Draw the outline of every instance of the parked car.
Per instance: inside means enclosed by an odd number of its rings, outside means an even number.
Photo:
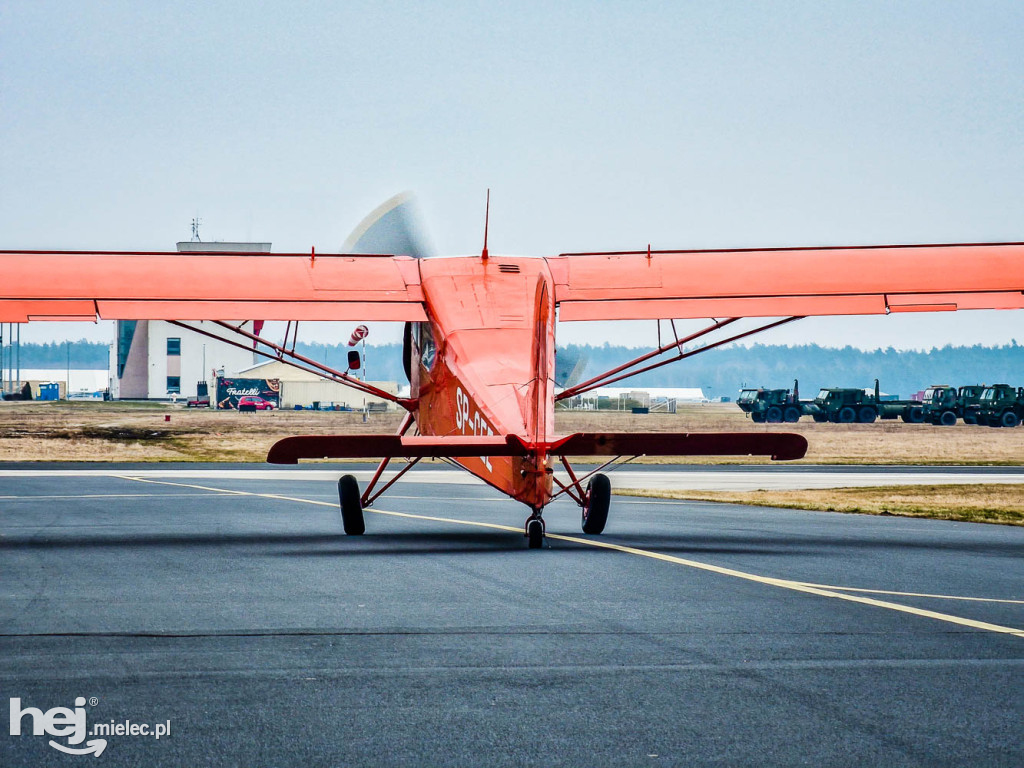
[[[238,411],[245,411],[272,410],[276,407],[273,403],[258,396],[241,396],[238,401]]]

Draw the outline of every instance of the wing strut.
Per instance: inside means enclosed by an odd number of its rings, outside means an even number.
[[[169,323],[185,329],[283,363],[296,368],[351,387],[366,394],[392,402],[410,411],[416,407],[416,400],[407,398],[402,398],[360,380],[345,373],[324,365],[255,334],[221,321],[210,321],[227,330],[238,334],[257,344],[264,345],[273,350],[275,354],[256,348],[252,348],[240,342],[179,321],[170,320]]]
[[[723,345],[804,318],[801,316],[793,316],[708,344],[694,350],[683,352],[682,345],[734,322],[741,318],[729,318],[715,323],[691,335],[638,357],[587,381],[566,389],[554,397],[556,401],[564,400],[639,374],[682,360]],[[677,355],[634,370],[630,370],[641,363],[670,351],[674,349],[678,351]]]

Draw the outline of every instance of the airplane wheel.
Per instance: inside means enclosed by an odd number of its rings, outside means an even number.
[[[852,423],[856,421],[857,413],[851,406],[846,406],[839,411],[838,418],[840,423]]]
[[[529,549],[541,548],[543,544],[544,534],[543,524],[540,519],[532,519],[528,521],[526,529]]]
[[[943,426],[954,426],[957,422],[957,418],[955,412],[951,411],[945,411],[940,415],[939,423]]]
[[[780,423],[783,419],[783,410],[777,406],[772,406],[766,411],[765,420],[769,423]]]
[[[611,489],[610,482],[607,476],[603,474],[597,474],[588,482],[586,503],[582,512],[582,529],[584,533],[597,535],[603,532],[607,521],[610,503]]]
[[[358,483],[355,477],[351,475],[346,475],[339,478],[338,485],[341,511],[344,530],[347,535],[362,535],[365,531],[365,527]]]
[[[798,408],[791,406],[784,411],[784,421],[787,423],[795,423],[799,422],[801,414]]]

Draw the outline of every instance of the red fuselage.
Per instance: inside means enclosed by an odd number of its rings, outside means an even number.
[[[550,459],[544,446],[554,435],[554,395],[553,384],[555,339],[552,277],[545,259],[501,257],[424,260],[419,261],[421,281],[429,322],[412,324],[411,389],[419,404],[413,414],[421,434],[430,436],[519,435],[530,449],[527,457],[456,457],[456,462],[497,489],[536,509],[544,507],[552,493]]]

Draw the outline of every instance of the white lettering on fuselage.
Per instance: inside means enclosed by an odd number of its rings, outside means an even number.
[[[460,387],[457,387],[456,398],[456,411],[455,415],[457,428],[465,435],[484,436],[494,436],[493,429],[489,426],[476,408],[471,406],[470,400]],[[488,457],[479,457],[489,471],[493,471]]]

